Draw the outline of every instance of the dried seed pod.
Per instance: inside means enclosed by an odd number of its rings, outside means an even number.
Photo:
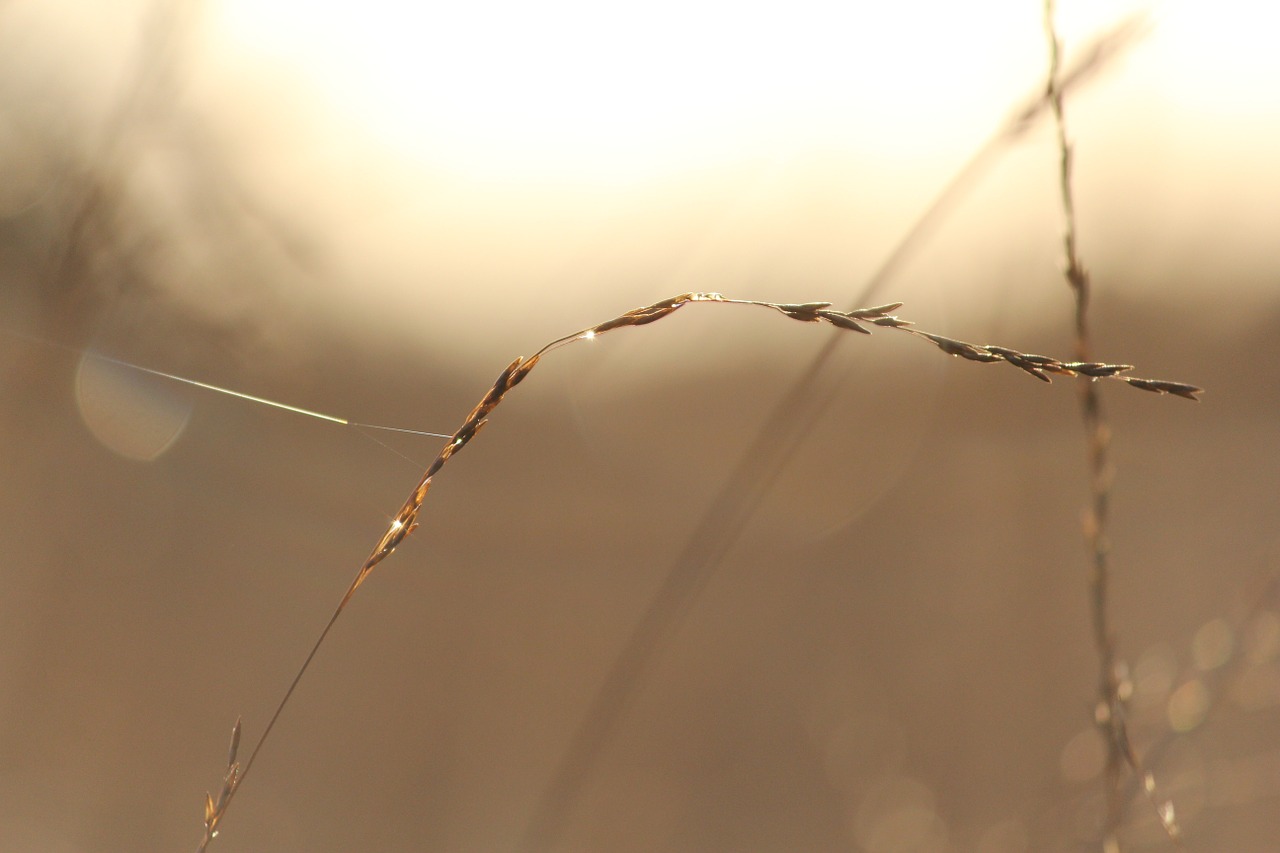
[[[873,307],[857,309],[853,311],[846,312],[849,317],[861,319],[873,319],[882,318],[890,312],[902,307],[903,303],[897,302]]]
[[[662,300],[648,307],[646,310],[664,310],[677,308],[686,303],[692,301],[696,301],[709,295],[695,292],[686,292],[679,295]]]
[[[1143,390],[1161,394],[1166,393],[1163,389],[1159,388],[1157,381],[1135,377],[1122,377],[1122,380],[1131,386]]]
[[[639,326],[654,322],[661,319],[681,307],[685,303],[677,303],[660,309],[647,311],[634,317],[628,325]]]
[[[1161,394],[1170,394],[1184,398],[1198,401],[1198,394],[1203,393],[1203,389],[1193,385],[1161,380],[1146,379],[1134,377],[1118,377],[1123,381],[1139,389]]]
[[[1000,356],[987,348],[923,331],[915,333],[931,341],[945,353],[978,362],[989,363],[1001,360]]]
[[[667,315],[688,302],[697,298],[697,293],[687,292],[680,295],[661,300],[651,305],[635,309],[627,313],[638,320],[637,324],[651,322]]]
[[[1078,373],[1095,378],[1104,378],[1113,376],[1132,369],[1133,365],[1099,363],[1095,362],[1067,362],[1063,366]]]
[[[1009,363],[1021,370],[1047,383],[1051,383],[1052,379],[1048,376],[1043,368],[1034,365],[1021,360],[1010,360]]]
[[[492,386],[473,413],[486,407],[491,410],[511,386],[511,377],[521,364],[523,357],[516,357],[499,375]]]
[[[228,763],[228,767],[233,767],[236,763],[236,759],[241,737],[242,722],[240,718],[237,718],[232,734],[229,750]]]
[[[219,815],[225,810],[226,804],[229,800],[235,787],[239,772],[239,764],[233,763],[229,768],[222,789],[215,805],[215,814]]]
[[[424,474],[424,482],[435,476],[452,455],[455,445],[451,443],[444,447],[428,468]]]
[[[455,454],[462,449],[479,432],[486,420],[485,416],[481,415],[477,417],[473,416],[455,433],[454,438],[447,450],[450,456]]]
[[[1020,355],[1023,360],[1029,363],[1044,367],[1052,367],[1062,365],[1057,359],[1047,356],[1023,353]]]
[[[806,313],[811,314],[821,310],[830,308],[833,303],[827,302],[810,302],[806,303],[773,303],[773,306],[784,313],[792,314],[795,313]]]
[[[643,325],[660,319],[683,305],[690,295],[686,294],[680,297],[664,300],[658,303],[629,311],[617,317],[593,327],[589,331],[594,335],[598,335],[620,327]]]
[[[1057,361],[1043,356],[1028,355],[1012,349],[986,344],[985,349],[1010,364],[1045,382],[1051,382],[1050,377],[1046,375],[1043,362],[1046,360],[1052,364]]]
[[[1199,394],[1203,393],[1204,389],[1200,387],[1184,383],[1170,382],[1162,382],[1167,393],[1187,399],[1199,402]]]
[[[536,355],[524,360],[512,374],[508,383],[508,390],[520,383],[540,360],[540,356]]]
[[[782,313],[794,319],[804,322],[816,322],[819,318],[818,312],[830,307],[832,303],[828,302],[812,302],[810,303],[767,303]]]
[[[616,328],[631,324],[630,319],[628,315],[623,315],[595,326],[589,330],[592,335],[599,335]]]
[[[865,334],[870,335],[871,332],[844,313],[832,311],[821,310],[816,313],[820,318],[840,328]]]

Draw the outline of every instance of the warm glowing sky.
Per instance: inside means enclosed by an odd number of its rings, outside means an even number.
[[[424,304],[448,313],[446,291],[483,292],[510,314],[534,310],[550,293],[584,299],[588,317],[672,292],[761,282],[763,297],[814,298],[813,288],[865,275],[1010,110],[1037,87],[1047,64],[1038,3],[1024,0],[863,4],[818,0],[743,3],[658,0],[635,4],[576,1],[447,3],[209,0],[183,43],[184,101],[237,175],[269,207],[320,238],[342,281],[333,290],[375,315],[392,294],[410,315]],[[1269,41],[1280,28],[1278,7],[1252,0],[1144,4],[1109,0],[1061,0],[1058,24],[1069,50],[1137,9],[1150,11],[1151,33],[1068,106],[1079,148],[1077,181],[1085,250],[1098,260],[1100,237],[1124,241],[1126,254],[1174,269],[1183,262],[1168,252],[1212,231],[1228,262],[1270,254],[1272,223],[1280,220],[1280,54]],[[1014,243],[1052,242],[1055,225],[1052,146],[1044,132],[1008,154],[945,230],[959,256],[936,261],[946,270]],[[105,111],[126,72],[130,56],[144,2],[134,15],[55,14],[39,4],[13,4],[9,20],[45,15],[51,56],[32,73],[66,79],[84,103]],[[778,293],[777,282],[816,282],[796,293]]]
[[[815,237],[802,208],[827,206],[831,229],[864,235],[859,257],[875,260],[1015,103],[1033,89],[1046,67],[1039,4],[1008,0],[969,3],[850,4],[827,1],[744,4],[658,0],[642,4],[560,1],[408,4],[394,0],[348,5],[230,0],[209,6],[208,55],[223,85],[273,79],[262,97],[295,100],[304,93],[328,120],[308,130],[284,157],[263,155],[261,178],[292,198],[320,192],[313,175],[344,199],[345,210],[369,208],[344,228],[354,258],[388,258],[387,265],[503,290],[502,282],[521,278],[531,303],[546,278],[591,267],[616,278],[617,264],[606,259],[604,245],[630,262],[665,255],[669,285],[652,284],[653,293],[691,286],[721,260],[737,275],[732,259],[743,247],[757,269],[764,245],[775,245],[775,261],[826,257],[834,265],[851,263],[833,245]],[[1070,48],[1131,12],[1148,8],[1152,33],[1090,91],[1094,100],[1076,112],[1074,130],[1092,146],[1082,157],[1082,210],[1089,212],[1089,191],[1116,183],[1109,167],[1134,183],[1127,193],[1165,196],[1156,207],[1172,226],[1198,229],[1178,212],[1204,208],[1197,193],[1217,194],[1222,205],[1264,205],[1278,191],[1275,168],[1258,175],[1278,141],[1280,54],[1267,43],[1280,21],[1266,4],[1060,2],[1059,27]],[[1090,172],[1085,157],[1118,150],[1117,160]],[[351,158],[371,155],[369,168],[350,169]]]
[[[542,172],[616,184],[723,157],[725,149],[773,152],[824,135],[859,134],[868,150],[893,150],[904,138],[937,130],[939,117],[931,105],[941,89],[953,92],[941,120],[989,127],[991,109],[1005,109],[1001,96],[1024,89],[1028,69],[1043,65],[1042,46],[1034,38],[1038,12],[1029,4],[954,4],[877,4],[870,14],[830,0],[781,3],[681,2],[599,3],[570,0],[532,4],[508,2],[415,5],[381,0],[358,8],[230,0],[217,6],[213,25],[227,47],[288,66],[337,109],[353,114],[385,143],[423,157],[447,160],[451,168],[520,179]],[[896,133],[876,139],[867,127],[893,127]]]
[[[969,3],[851,4],[823,1],[753,4],[660,0],[639,4],[585,2],[422,4],[378,0],[353,8],[346,4],[227,0],[211,5],[208,21],[216,44],[294,72],[335,109],[356,117],[386,143],[428,156],[449,157],[456,167],[521,174],[546,170],[614,181],[714,156],[749,136],[754,147],[785,146],[819,134],[888,131],[864,142],[868,149],[892,149],[917,133],[984,132],[1044,64],[1037,3],[990,0]],[[1135,11],[1149,10],[1159,33],[1137,73],[1156,73],[1175,100],[1230,116],[1274,98],[1280,60],[1267,39],[1280,23],[1280,13],[1250,0],[1144,4],[1109,0],[1059,3],[1059,29],[1070,45]],[[940,115],[934,101],[945,91],[947,105]]]

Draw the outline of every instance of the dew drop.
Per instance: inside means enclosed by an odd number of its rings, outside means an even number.
[[[1234,648],[1234,633],[1230,625],[1224,619],[1218,618],[1206,623],[1196,632],[1191,645],[1193,661],[1199,671],[1208,671],[1220,667],[1230,659]]]

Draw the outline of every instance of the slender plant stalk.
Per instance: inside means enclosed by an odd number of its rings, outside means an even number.
[[[616,329],[646,325],[661,319],[694,302],[744,305],[768,309],[793,320],[809,323],[825,323],[843,331],[871,335],[870,326],[895,330],[923,339],[947,354],[979,363],[1005,363],[1045,382],[1052,382],[1051,375],[1111,379],[1154,393],[1169,394],[1195,400],[1202,389],[1184,383],[1128,377],[1132,365],[1062,360],[989,344],[978,345],[921,330],[890,313],[901,307],[901,302],[847,311],[832,310],[830,302],[784,303],[729,299],[717,293],[686,293],[623,313],[612,319],[548,343],[529,358],[517,357],[499,376],[429,466],[358,571],[295,676],[243,767],[236,761],[241,729],[239,720],[234,727],[226,774],[218,799],[206,795],[205,832],[197,850],[204,851],[216,835],[230,805],[284,709],[329,632],[367,577],[415,530],[430,486],[445,464],[479,434],[508,392],[525,379],[545,355],[572,342],[592,339]]]
[[[1119,836],[1129,800],[1125,784],[1126,767],[1142,780],[1145,793],[1168,836],[1176,842],[1181,838],[1171,802],[1156,803],[1154,775],[1144,771],[1131,743],[1126,722],[1127,683],[1121,674],[1115,630],[1110,613],[1112,572],[1108,534],[1114,470],[1110,460],[1111,432],[1096,382],[1080,383],[1079,400],[1086,436],[1090,491],[1090,503],[1084,514],[1083,533],[1091,561],[1089,588],[1092,631],[1098,662],[1097,701],[1094,720],[1105,737],[1106,751],[1103,780],[1104,800],[1102,843],[1103,853],[1119,853],[1121,845]],[[1073,151],[1066,125],[1061,70],[1062,44],[1055,27],[1055,0],[1045,0],[1043,20],[1050,58],[1045,94],[1053,115],[1058,156],[1058,185],[1063,218],[1063,275],[1074,297],[1074,356],[1079,360],[1088,361],[1092,349],[1089,326],[1089,310],[1092,291],[1091,278],[1080,257],[1073,183]]]
[[[1110,569],[1107,539],[1112,472],[1109,462],[1110,431],[1095,383],[1083,383],[1079,391],[1081,412],[1088,443],[1090,504],[1084,515],[1083,532],[1091,559],[1090,600],[1093,635],[1098,661],[1097,704],[1095,718],[1105,738],[1107,752],[1104,773],[1104,799],[1103,850],[1119,850],[1118,833],[1124,814],[1122,782],[1125,737],[1119,679],[1116,664],[1116,637],[1109,615]],[[1045,94],[1051,106],[1059,156],[1059,189],[1063,218],[1063,274],[1074,298],[1074,350],[1077,358],[1086,358],[1091,349],[1088,321],[1091,281],[1078,253],[1073,183],[1072,149],[1067,134],[1063,101],[1058,82],[1062,49],[1055,27],[1055,3],[1047,0],[1044,6],[1044,25],[1049,49],[1050,65]]]

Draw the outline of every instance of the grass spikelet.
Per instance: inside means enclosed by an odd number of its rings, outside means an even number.
[[[915,334],[932,342],[945,353],[968,360],[985,363],[992,363],[1002,360],[1000,356],[982,347],[952,338],[918,330],[914,330]]]
[[[832,311],[823,310],[816,313],[819,318],[826,321],[840,328],[851,331],[859,332],[870,336],[871,332],[848,315],[843,313]]]
[[[1183,383],[1162,380],[1146,379],[1134,377],[1120,377],[1122,381],[1135,388],[1160,394],[1169,394],[1192,400],[1199,401],[1198,395],[1204,392],[1200,387]]]
[[[1063,366],[1073,372],[1094,378],[1108,378],[1133,369],[1133,365],[1119,364],[1108,364],[1096,362],[1069,362]]]
[[[772,307],[789,317],[806,322],[818,322],[822,314],[838,312],[825,312],[833,304],[829,302],[809,302],[811,303],[787,304],[777,304]]]
[[[1012,349],[990,345],[986,345],[982,348],[996,356],[1002,360],[1047,383],[1051,383],[1051,379],[1047,374],[1046,369],[1052,369],[1057,364],[1054,360],[1041,356],[1024,354]]]
[[[878,320],[882,320],[893,319],[889,313],[902,307],[904,303],[896,302],[874,307],[857,309],[852,311],[846,312],[846,316],[859,319]]]
[[[243,774],[237,757],[241,736],[241,720],[238,718],[233,728],[228,754],[227,768],[220,793],[216,801],[210,793],[206,793],[204,816],[205,831],[197,853],[201,853],[218,834],[218,827],[223,817]]]

